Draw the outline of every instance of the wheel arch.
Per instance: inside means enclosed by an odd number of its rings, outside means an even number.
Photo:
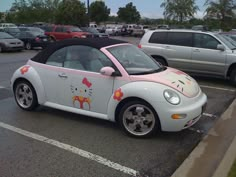
[[[22,67],[17,70],[16,71],[13,75],[12,80],[11,78],[11,83],[12,91],[14,91],[15,84],[19,81],[21,80],[25,80],[31,84],[35,91],[38,99],[38,103],[41,104],[45,103],[46,101],[46,97],[44,88],[41,80],[36,70],[32,67],[29,68],[31,68],[28,72],[30,73],[25,74],[21,74],[21,72],[20,70]]]
[[[34,90],[36,94],[36,98],[38,102],[38,94],[34,86],[28,79],[21,77],[19,78],[18,78],[14,81],[13,86],[12,85],[13,91],[14,91],[16,87],[16,85],[18,82],[25,81],[29,83],[32,87]]]
[[[236,63],[234,63],[230,65],[227,71],[226,77],[230,77],[231,74],[234,68],[235,70],[236,66]]]
[[[168,62],[167,62],[166,58],[160,55],[150,55],[155,59],[160,58],[161,59],[165,62],[166,66],[168,66]]]

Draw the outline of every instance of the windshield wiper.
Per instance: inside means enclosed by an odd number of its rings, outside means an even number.
[[[135,73],[130,74],[132,75],[140,75],[151,74],[160,72],[166,70],[166,68],[167,67],[164,66],[160,67],[160,68],[147,71]]]

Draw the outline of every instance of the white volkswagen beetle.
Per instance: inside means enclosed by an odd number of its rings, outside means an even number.
[[[159,129],[163,131],[178,131],[190,127],[200,119],[207,101],[207,97],[201,90],[199,86],[195,80],[186,74],[176,69],[164,67],[159,64],[135,46],[122,41],[110,39],[72,39],[54,43],[50,46],[28,61],[26,65],[21,67],[15,71],[11,80],[12,87],[16,101],[20,108],[27,110],[32,110],[39,105],[42,105],[62,110],[107,120],[119,123],[126,133],[133,136],[140,137],[150,136]]]

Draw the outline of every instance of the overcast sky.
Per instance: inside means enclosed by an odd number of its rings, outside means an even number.
[[[160,8],[160,4],[164,1],[162,0],[105,0],[106,5],[111,9],[111,13],[112,15],[116,14],[119,8],[120,7],[124,7],[127,3],[132,2],[136,6],[142,17],[156,18],[160,18],[163,17],[163,10],[164,9]],[[9,10],[12,4],[15,0],[0,0],[0,12],[4,12],[7,10]],[[204,5],[205,0],[196,0],[197,5],[199,6],[200,10],[196,15],[196,17],[201,18],[203,15],[205,8],[203,5]],[[82,0],[82,2],[87,2],[86,0]],[[96,1],[94,0],[90,0],[90,2]]]

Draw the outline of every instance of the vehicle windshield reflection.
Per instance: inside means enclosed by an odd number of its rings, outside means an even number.
[[[122,45],[124,46],[119,46],[108,48],[108,50],[121,64],[128,73],[128,74],[133,75],[149,74],[162,71],[162,70],[166,68],[163,67],[155,61],[149,56],[135,46],[131,45]]]

